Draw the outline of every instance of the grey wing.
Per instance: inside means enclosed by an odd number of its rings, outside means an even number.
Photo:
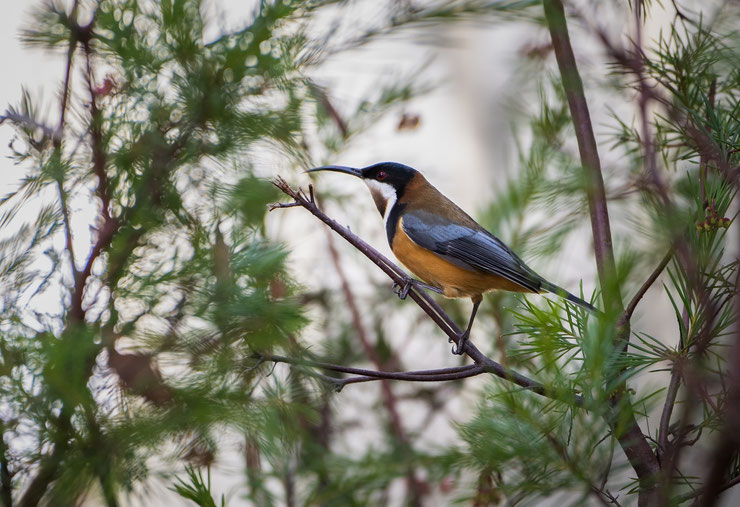
[[[421,211],[404,212],[402,223],[402,228],[409,238],[417,244],[433,252],[456,265],[465,269],[481,271],[503,277],[534,292],[540,292],[542,279],[519,259],[501,240],[484,230],[477,230],[466,226],[444,223],[441,217]]]

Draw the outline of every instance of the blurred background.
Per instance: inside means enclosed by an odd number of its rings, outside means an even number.
[[[483,6],[483,2],[358,2],[336,2],[311,14],[310,29],[314,44],[324,44],[321,63],[301,72],[320,92],[305,100],[319,104],[317,118],[307,116],[306,151],[291,157],[275,145],[257,145],[246,158],[204,160],[198,170],[236,186],[244,169],[259,178],[283,177],[293,186],[313,185],[325,212],[391,258],[382,220],[362,182],[329,172],[310,177],[303,170],[328,163],[361,167],[382,161],[398,161],[420,170],[431,183],[506,242],[540,275],[589,300],[599,288],[588,211],[584,197],[568,186],[579,156],[573,129],[561,121],[568,118],[549,35],[539,2],[504,2],[506,9],[485,6],[464,15],[464,6]],[[352,478],[363,492],[354,497],[335,484],[336,496],[321,497],[321,487],[302,474],[307,451],[274,448],[246,439],[235,429],[213,434],[209,449],[210,495],[231,505],[382,505],[514,504],[597,503],[576,480],[559,489],[556,483],[514,492],[505,489],[506,472],[493,471],[487,500],[479,496],[487,483],[476,456],[472,425],[500,392],[486,375],[452,383],[367,382],[331,394],[308,382],[312,425],[331,427],[331,452],[350,461],[361,456],[368,469]],[[457,366],[466,361],[452,354],[445,335],[410,301],[400,301],[391,291],[391,282],[362,255],[301,208],[270,211],[261,227],[265,237],[287,247],[285,266],[292,296],[299,299],[307,322],[300,332],[300,347],[329,362],[377,369],[419,370]],[[637,155],[619,138],[639,126],[639,106],[631,78],[620,75],[597,35],[602,33],[620,45],[636,39],[634,12],[626,2],[566,2],[571,39],[585,88],[609,197],[614,246],[619,266],[624,267],[623,298],[628,299],[663,255],[666,242],[653,231],[650,212],[635,204],[643,198],[631,185]],[[40,116],[55,125],[66,61],[64,46],[50,52],[24,46],[18,36],[42,1],[8,3],[0,20],[1,65],[0,96],[16,104],[25,88],[34,99]],[[547,368],[518,354],[517,312],[528,313],[521,296],[487,295],[471,339],[486,355],[506,365],[548,377]],[[126,483],[122,504],[149,505],[184,501],[171,484],[189,462],[163,455],[149,456],[149,473],[143,480]],[[632,329],[671,347],[680,328],[661,279],[650,288],[632,320]],[[215,0],[201,2],[205,45],[254,22],[258,6],[254,2]],[[669,384],[670,368],[658,361],[629,377],[644,433],[653,435],[663,407],[649,395]],[[88,191],[70,199],[74,251],[89,252],[95,241],[99,205]],[[624,506],[632,502],[633,473],[617,445],[596,444],[591,455],[600,464],[615,462],[608,482]],[[672,2],[651,2],[640,33],[646,47],[656,48],[658,39],[682,22]],[[0,160],[0,193],[11,193],[27,175],[28,167],[5,157]],[[28,299],[29,311],[65,313],[59,288],[40,291]],[[680,15],[715,23],[724,3],[680,2]],[[289,364],[277,364],[265,372],[256,393],[292,384]],[[78,102],[72,122],[81,123],[85,112],[83,69],[77,67],[71,89]],[[38,214],[44,198],[26,204],[12,224],[2,226],[5,237]],[[460,326],[466,321],[472,303],[437,299]],[[99,57],[96,85],[109,75],[124,89],[118,64]],[[675,159],[665,175],[668,181],[679,180],[697,162]],[[77,503],[95,505],[102,501],[98,486],[91,486],[89,496],[77,496]],[[0,127],[0,147],[16,143],[18,134],[7,126]],[[178,376],[181,364],[163,359],[158,364],[164,375]],[[533,206],[523,205],[522,174],[529,174]],[[700,460],[686,465],[687,474],[700,476],[709,463]],[[265,475],[257,487],[250,474],[256,459]],[[550,132],[557,153],[536,146]],[[214,213],[212,225],[222,220],[227,238],[232,232],[229,220]],[[191,196],[184,190],[183,200],[219,199],[217,194]],[[360,314],[358,321],[351,312],[344,281]],[[524,298],[537,307],[548,308],[541,295]],[[65,237],[59,233],[50,241],[63,250]],[[177,436],[162,448],[182,450]],[[737,494],[723,497],[724,506],[739,501]],[[441,14],[426,16],[425,9],[438,8]],[[330,412],[329,422],[316,415]],[[540,410],[524,403],[522,410]]]

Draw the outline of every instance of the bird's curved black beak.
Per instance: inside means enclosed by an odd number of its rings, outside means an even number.
[[[362,174],[361,170],[355,168],[344,166],[332,165],[309,169],[308,173],[320,171],[331,171],[344,173],[352,175],[361,178]]]

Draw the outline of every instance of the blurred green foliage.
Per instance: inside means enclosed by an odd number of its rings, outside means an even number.
[[[613,112],[609,142],[621,165],[606,172],[610,209],[628,227],[615,227],[621,292],[632,295],[670,247],[679,244],[689,263],[673,258],[664,279],[665,297],[675,309],[676,329],[656,337],[634,326],[629,350],[615,349],[615,322],[559,302],[501,294],[488,295],[479,318],[475,342],[544,385],[549,397],[538,396],[495,377],[466,392],[475,407],[465,421],[445,410],[462,392],[461,382],[361,390],[354,400],[335,398],[325,373],[300,365],[274,367],[260,357],[268,353],[395,371],[404,368],[389,314],[408,316],[410,334],[433,334],[433,326],[399,305],[380,276],[370,275],[371,294],[361,293],[364,323],[351,322],[344,291],[307,292],[287,269],[287,250],[270,235],[264,220],[269,204],[281,199],[258,162],[268,156],[279,168],[304,168],[316,161],[336,157],[394,106],[431,89],[416,73],[377,81],[357,103],[336,110],[329,92],[310,77],[335,51],[318,18],[345,12],[345,2],[264,0],[241,29],[214,35],[198,0],[104,0],[100,2],[50,2],[36,7],[21,37],[28,46],[61,52],[72,61],[68,100],[59,100],[66,122],[55,127],[26,90],[3,118],[17,132],[9,153],[25,172],[17,190],[0,201],[0,434],[0,491],[3,503],[72,505],[86,498],[116,506],[130,495],[146,498],[157,481],[188,501],[212,506],[247,500],[255,505],[419,505],[436,501],[536,503],[556,492],[573,504],[635,501],[637,485],[613,438],[633,413],[646,424],[651,410],[667,402],[665,389],[652,381],[651,373],[689,363],[701,385],[682,380],[680,400],[689,415],[669,419],[686,430],[682,438],[706,446],[720,426],[728,393],[723,383],[727,341],[734,324],[737,263],[726,245],[734,219],[736,185],[698,142],[696,130],[708,138],[731,168],[740,164],[740,78],[734,8],[720,7],[713,23],[678,21],[647,51],[643,70],[671,107],[657,108],[649,123],[671,207],[661,205],[645,177],[645,145],[638,119]],[[548,259],[566,250],[587,221],[583,171],[571,141],[573,131],[565,93],[548,65],[535,68],[528,121],[516,126],[518,170],[477,218],[526,258]],[[542,21],[540,1],[392,2],[382,28],[368,28],[342,44],[350,49],[403,29],[427,30],[455,22],[523,21],[538,29]],[[233,498],[214,490],[211,465],[230,452],[243,454],[243,479]],[[84,252],[73,249],[71,218],[81,202],[93,202],[92,243]],[[436,416],[456,420],[457,443],[430,443],[426,432]],[[670,472],[666,500],[676,504],[701,483],[690,475]],[[615,66],[609,92],[631,101],[637,87],[630,71]],[[467,303],[444,302],[445,309],[460,323],[467,315]],[[323,338],[319,347],[306,339],[309,314]],[[321,189],[322,203],[344,203],[348,197]],[[636,376],[649,381],[612,403]],[[657,453],[662,429],[647,428],[650,445]],[[575,391],[585,400],[581,409],[562,401]],[[406,421],[410,413],[425,414],[421,424]],[[357,342],[363,325],[371,343]],[[599,290],[583,297],[598,302]]]

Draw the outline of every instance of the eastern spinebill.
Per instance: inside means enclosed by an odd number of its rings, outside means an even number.
[[[466,329],[452,352],[462,354],[484,292],[503,290],[524,293],[553,293],[591,311],[596,311],[592,305],[561,288],[547,281],[532,270],[508,247],[499,239],[481,226],[459,207],[430,184],[422,174],[409,166],[392,162],[382,162],[361,169],[334,165],[315,168],[307,172],[326,171],[341,172],[361,178],[368,187],[379,212],[383,216],[389,245],[397,259],[422,281],[412,280],[398,290],[403,299],[412,285],[432,290],[450,298],[471,297],[474,306]]]

